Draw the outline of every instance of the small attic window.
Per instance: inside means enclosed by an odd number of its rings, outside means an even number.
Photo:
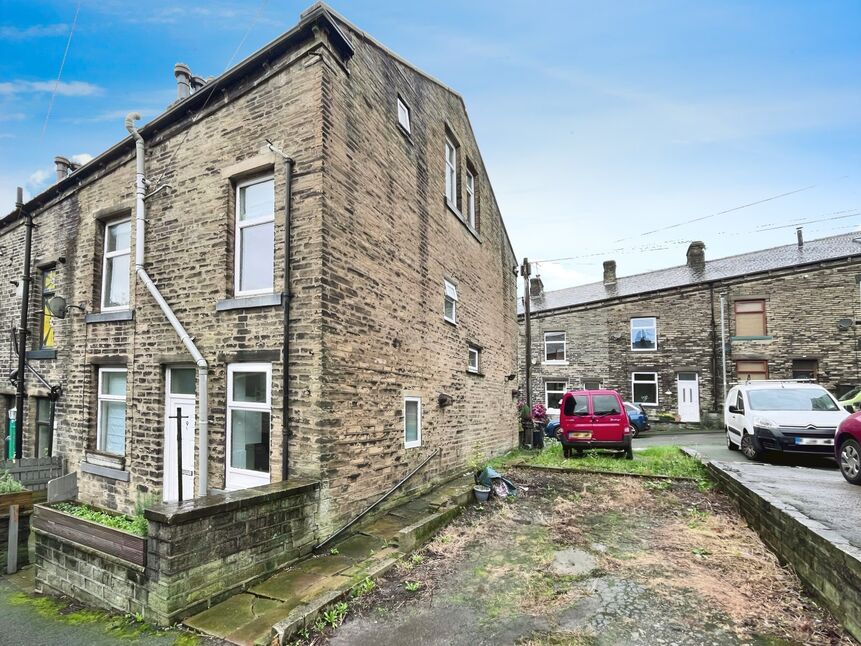
[[[410,109],[400,96],[397,99],[398,123],[407,133],[411,133],[410,114]]]

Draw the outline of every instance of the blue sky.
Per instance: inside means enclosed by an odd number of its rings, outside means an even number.
[[[861,2],[553,2],[491,1],[415,3],[332,1],[331,6],[414,64],[463,93],[517,255],[539,260],[575,257],[572,261],[538,263],[548,289],[600,279],[602,260],[615,258],[620,276],[682,263],[688,240],[702,239],[711,258],[794,241],[794,224],[804,221],[807,239],[851,231],[861,224]],[[53,176],[53,155],[95,155],[125,136],[123,116],[134,109],[151,119],[175,97],[173,64],[181,60],[202,76],[221,74],[240,44],[234,63],[289,28],[308,5],[287,0],[129,3],[119,0],[83,0],[62,79],[44,135],[45,118],[77,3],[5,0],[0,18],[0,214],[12,209],[15,185],[23,185],[31,196],[46,188]],[[791,195],[675,228],[669,226],[793,191]],[[247,26],[261,5],[262,11],[250,33]]]

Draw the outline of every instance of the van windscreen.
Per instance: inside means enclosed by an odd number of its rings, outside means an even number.
[[[840,410],[825,389],[804,388],[776,388],[774,389],[752,389],[747,392],[751,410],[784,411],[835,411]]]
[[[618,414],[622,412],[617,398],[611,395],[593,395],[593,408],[595,416]]]
[[[567,416],[586,416],[589,414],[588,407],[588,396],[572,395],[565,400],[563,414]]]

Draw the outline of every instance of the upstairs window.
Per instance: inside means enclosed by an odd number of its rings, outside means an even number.
[[[631,350],[636,351],[649,351],[656,350],[657,345],[656,322],[656,317],[647,317],[645,318],[633,318],[630,322],[630,338]]]
[[[469,346],[468,351],[468,366],[467,368],[468,372],[476,373],[480,373],[480,355],[481,349],[475,346]]]
[[[42,313],[40,324],[40,332],[39,349],[51,349],[55,348],[54,328],[54,318],[47,305],[48,301],[56,294],[56,285],[57,273],[55,269],[48,269],[42,272],[41,279]]]
[[[101,368],[99,372],[97,426],[97,448],[101,451],[118,455],[124,455],[125,451],[126,393],[127,370],[123,368]]]
[[[742,337],[765,336],[767,332],[765,304],[765,300],[746,300],[744,301],[736,301],[734,307],[736,328],[735,332],[736,336]]]
[[[404,440],[405,448],[413,448],[421,446],[421,399],[418,397],[404,397]]]
[[[106,223],[102,275],[102,292],[101,307],[102,311],[122,310],[129,307],[130,255],[130,219]]]
[[[445,149],[445,196],[448,203],[454,207],[457,203],[457,148],[450,138],[446,136]]]
[[[545,363],[562,363],[566,361],[566,332],[544,332]]]
[[[407,133],[411,133],[410,110],[404,101],[403,101],[400,96],[397,99],[398,123]]]
[[[444,280],[444,316],[445,320],[453,324],[457,324],[457,310],[458,296],[456,286],[447,280]]]
[[[476,194],[475,177],[472,171],[467,168],[466,175],[466,218],[468,226],[474,230],[476,229]]]
[[[266,293],[271,293],[274,287],[274,181],[272,177],[252,179],[237,185],[235,264],[235,295],[239,296]]]

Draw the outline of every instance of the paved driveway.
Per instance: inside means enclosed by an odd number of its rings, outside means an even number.
[[[635,440],[635,448],[660,445],[674,444],[692,448],[710,460],[729,463],[747,485],[764,490],[790,505],[808,517],[821,523],[841,534],[855,547],[861,548],[861,487],[848,484],[839,472],[836,463],[832,460],[802,456],[774,457],[765,462],[751,462],[738,452],[728,451],[725,446],[725,437],[722,433],[689,435],[663,435]]]

